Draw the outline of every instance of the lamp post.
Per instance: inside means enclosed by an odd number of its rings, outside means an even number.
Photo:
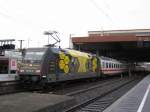
[[[20,50],[22,50],[22,42],[25,40],[17,40],[20,41]]]

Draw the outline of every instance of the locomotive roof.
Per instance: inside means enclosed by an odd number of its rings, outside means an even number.
[[[71,55],[75,57],[81,56],[82,57],[90,58],[92,55],[88,53],[82,52],[76,50],[70,49],[63,49]]]
[[[48,48],[44,47],[46,48],[42,47],[44,48],[29,48],[25,50],[30,52],[31,51],[35,52],[38,51],[44,51]]]
[[[84,52],[81,52],[77,50],[69,49],[55,48],[57,47],[50,47],[50,49],[51,49],[53,53],[57,53],[57,55],[60,51],[64,51],[63,52],[71,55],[75,57],[80,57],[91,58],[92,54]],[[26,49],[26,51],[31,52],[35,52],[38,51],[36,52],[41,51],[47,51],[45,50],[49,48],[47,47],[43,48],[30,48]]]

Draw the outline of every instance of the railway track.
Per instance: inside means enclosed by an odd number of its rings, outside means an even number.
[[[104,84],[98,85],[97,86],[82,90],[70,93],[69,93],[66,95],[73,96],[76,100],[77,105],[74,106],[68,109],[64,110],[64,112],[101,112],[110,105],[124,94],[135,85],[141,80],[141,78],[131,79],[125,78],[127,79],[122,78],[124,79],[119,79],[118,81],[114,81],[108,82]]]
[[[109,85],[113,83],[116,83],[122,80],[123,79],[118,78],[116,79],[114,79],[101,82],[98,84],[94,85],[90,87],[88,86],[85,88],[84,89],[73,92],[68,93],[64,95],[71,96],[77,96],[87,93],[85,92],[94,91],[92,90],[98,89],[105,86]]]
[[[68,93],[68,92],[80,89],[86,88],[95,84],[96,85],[97,83],[101,83],[108,82],[108,80],[116,80],[116,77],[112,78],[114,79],[106,79],[96,80],[94,83],[93,81],[87,82],[90,80],[84,81],[86,80],[79,82],[81,81],[77,82],[79,81],[75,82],[71,82],[68,84],[69,83],[65,84],[67,83],[61,83],[58,85],[49,85],[50,89],[49,88],[46,90],[40,89],[38,88],[34,89],[36,88],[32,89],[34,88],[31,89],[30,87],[22,87],[19,82],[15,81],[7,82],[1,82],[0,85],[0,95],[10,94],[12,93],[23,92],[27,91],[30,92],[45,93],[49,93],[58,94],[60,95]]]
[[[72,94],[76,94],[80,92],[85,90],[86,92],[87,88],[95,88],[99,86],[105,86],[103,85],[108,84],[114,81],[118,81],[116,80],[120,79],[120,77],[109,77],[105,79],[100,79],[92,81],[86,80],[88,81],[82,80],[84,81],[78,82],[68,83],[64,85],[63,84],[56,86],[55,85],[51,91],[51,93],[59,95],[66,95],[70,96]]]

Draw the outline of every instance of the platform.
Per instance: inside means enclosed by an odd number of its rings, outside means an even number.
[[[133,88],[118,100],[109,107],[103,111],[106,112],[150,112],[150,75],[149,75],[146,77],[141,81]]]
[[[60,112],[65,108],[67,108],[74,105],[75,104],[75,100],[71,97],[66,96],[62,95],[45,94],[33,93],[16,93],[18,94],[13,94],[0,96],[0,112]]]

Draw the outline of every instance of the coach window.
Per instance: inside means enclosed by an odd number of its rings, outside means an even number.
[[[109,63],[109,68],[111,68],[111,63]]]
[[[102,67],[105,68],[105,64],[106,63],[102,62]]]
[[[16,72],[16,70],[11,70],[10,72],[11,74],[15,74]]]
[[[108,63],[106,63],[106,68],[108,68]]]
[[[111,68],[111,63],[109,63],[109,68]]]

